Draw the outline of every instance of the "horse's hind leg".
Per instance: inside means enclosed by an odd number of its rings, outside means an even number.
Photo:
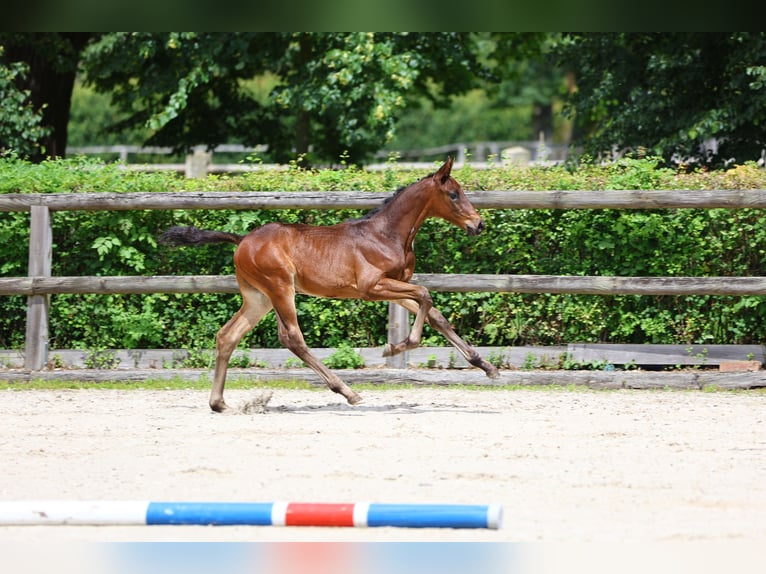
[[[458,349],[468,362],[472,365],[483,370],[489,378],[495,378],[499,376],[499,372],[496,367],[482,358],[476,350],[462,339],[454,330],[448,321],[438,309],[431,307],[428,312],[427,321],[430,326],[442,334],[454,347]],[[404,300],[395,302],[414,314],[418,312],[417,302]]]
[[[323,378],[330,390],[345,397],[348,403],[352,405],[359,403],[364,399],[349,387],[310,352],[298,323],[294,300],[294,293],[289,289],[277,296],[272,299],[278,322],[278,334],[281,343]]]
[[[219,331],[216,338],[216,353],[215,368],[209,403],[212,410],[218,412],[223,412],[231,409],[224,401],[223,395],[228,365],[231,356],[244,335],[252,329],[271,308],[271,302],[263,293],[247,285],[240,283],[240,288],[243,299],[243,305],[235,314]]]

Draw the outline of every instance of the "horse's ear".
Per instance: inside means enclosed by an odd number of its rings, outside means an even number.
[[[453,157],[449,156],[447,160],[439,169],[434,175],[434,178],[439,180],[443,185],[450,176],[451,170],[453,163]]]

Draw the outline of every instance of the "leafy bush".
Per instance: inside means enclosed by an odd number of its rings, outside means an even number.
[[[416,240],[417,272],[654,276],[766,276],[766,229],[760,209],[682,209],[674,210],[484,210],[487,232],[471,238],[441,220],[427,220]],[[766,339],[766,300],[762,297],[690,296],[686,297],[614,296],[498,293],[433,293],[434,301],[461,334],[475,345],[556,345],[571,342],[675,343],[758,343]],[[171,225],[192,225],[241,233],[272,220],[326,224],[361,215],[359,211],[285,210],[268,211],[181,210],[173,211],[131,211],[57,212],[53,213],[53,272],[54,276],[233,274],[232,246],[216,245],[185,249],[170,249],[156,245],[156,235]],[[51,297],[51,348],[113,349],[118,348],[213,348],[216,332],[240,306],[239,296],[228,294],[158,294],[144,295],[60,295]],[[310,171],[297,169],[190,180],[172,174],[124,172],[115,165],[79,159],[46,162],[36,166],[8,156],[0,159],[0,193],[180,191],[317,190],[392,191],[421,177],[423,172],[390,170],[368,172],[358,169]],[[766,173],[752,163],[721,172],[678,173],[657,167],[657,161],[629,159],[607,166],[475,170],[467,166],[453,172],[465,189],[530,189],[765,189]],[[364,347],[384,344],[387,330],[386,304],[298,297],[297,309],[308,345],[316,347]],[[0,215],[0,277],[26,276],[29,214],[11,212]],[[0,348],[23,347],[26,317],[26,297],[0,297]],[[274,314],[268,314],[243,342],[243,346],[279,348]],[[426,328],[424,345],[446,345],[445,339]]]
[[[325,359],[323,362],[327,367],[334,369],[353,369],[362,368],[365,366],[365,362],[362,356],[357,353],[349,344],[341,344],[338,349]]]

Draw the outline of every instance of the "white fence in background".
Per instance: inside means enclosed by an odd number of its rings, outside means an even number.
[[[479,170],[511,163],[518,165],[552,165],[565,161],[571,149],[565,144],[547,144],[542,141],[494,141],[463,143],[459,142],[425,149],[389,152],[384,150],[374,156],[377,162],[366,165],[364,169],[375,170],[397,167],[405,169],[427,169],[434,164],[421,158],[431,158],[435,161],[442,161],[448,155],[454,157],[456,168],[468,163]],[[151,163],[134,161],[136,155],[179,156],[172,147],[125,145],[67,147],[66,155],[103,155],[114,156],[129,169],[143,171],[173,171],[184,173],[186,177],[203,177],[212,173],[237,173],[255,171],[288,169],[285,164],[271,164],[244,160],[237,163],[215,162],[215,154],[251,154],[266,153],[268,146],[247,146],[236,144],[223,144],[210,149],[199,145],[188,152],[183,163]],[[422,161],[412,161],[414,157]]]

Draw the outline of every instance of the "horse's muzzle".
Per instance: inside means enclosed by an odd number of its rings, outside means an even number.
[[[474,236],[480,234],[484,230],[485,226],[483,219],[480,219],[476,225],[468,224],[466,226],[466,231],[470,236]]]

